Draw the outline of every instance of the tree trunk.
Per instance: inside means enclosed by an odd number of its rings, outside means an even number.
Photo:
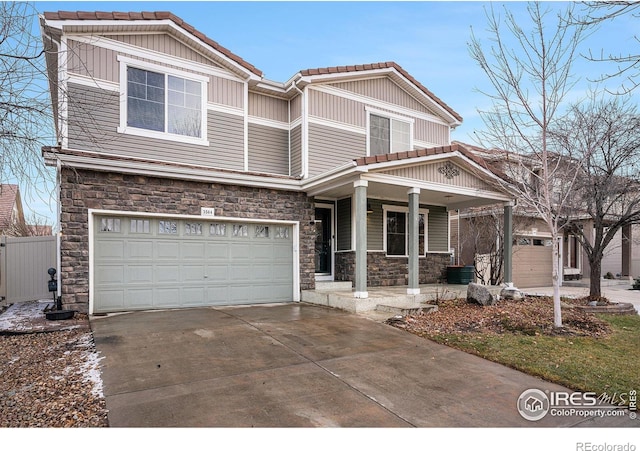
[[[601,259],[589,260],[590,266],[590,297],[600,297],[601,295]]]
[[[554,313],[554,327],[558,328],[562,326],[561,301],[560,300],[560,276],[561,278],[559,260],[559,246],[563,245],[557,233],[554,233],[552,237],[553,241],[552,264],[553,297]]]

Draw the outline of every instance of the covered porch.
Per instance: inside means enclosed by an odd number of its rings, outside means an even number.
[[[505,232],[511,234],[514,199],[506,184],[465,148],[459,145],[448,146],[358,159],[351,164],[310,180],[307,189],[308,195],[314,197],[316,208],[316,288],[327,282],[347,282],[333,298],[349,297],[364,300],[384,292],[402,293],[416,301],[434,295],[434,284],[440,284],[446,279],[446,268],[454,262],[450,241],[449,218],[450,213],[466,207],[500,204],[504,209]],[[511,240],[506,240],[505,253],[505,281],[511,282]],[[302,293],[302,301],[318,296]],[[364,307],[378,301],[360,302]]]

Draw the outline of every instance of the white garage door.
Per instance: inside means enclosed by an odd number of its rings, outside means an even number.
[[[93,313],[133,310],[279,302],[293,301],[293,234],[291,225],[166,218],[116,217],[95,215],[94,220],[93,273]]]

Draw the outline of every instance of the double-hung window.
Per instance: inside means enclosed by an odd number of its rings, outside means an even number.
[[[121,88],[122,92],[121,113],[119,132],[184,142],[207,145],[206,136],[206,92],[207,78],[203,76],[142,62],[121,56],[119,58],[121,65]]]
[[[369,111],[368,149],[371,156],[412,150],[412,121],[407,118],[394,117],[383,113]]]
[[[384,232],[385,248],[387,256],[408,256],[409,218],[408,209],[400,207],[384,207]],[[420,209],[418,230],[419,240],[419,255],[425,255],[426,249],[426,223],[428,210]]]

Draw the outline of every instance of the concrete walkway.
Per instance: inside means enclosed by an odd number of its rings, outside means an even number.
[[[631,290],[631,283],[627,284],[623,284],[606,286],[601,286],[602,295],[611,301],[616,302],[633,304],[637,311],[640,313],[640,290]],[[579,287],[563,286],[559,288],[561,296],[569,296],[580,297],[589,295],[589,287]],[[553,287],[538,287],[536,288],[530,288],[523,289],[521,290],[529,294],[547,295],[553,296]]]
[[[563,387],[430,341],[356,314],[302,303],[239,307],[186,309],[169,311],[137,312],[91,319],[96,346],[102,357],[102,378],[111,427],[538,427],[569,426],[606,427],[640,426],[640,421],[622,417],[591,418],[547,416],[536,422],[527,421],[519,415],[515,404],[523,391],[534,388],[551,391],[568,391]]]

